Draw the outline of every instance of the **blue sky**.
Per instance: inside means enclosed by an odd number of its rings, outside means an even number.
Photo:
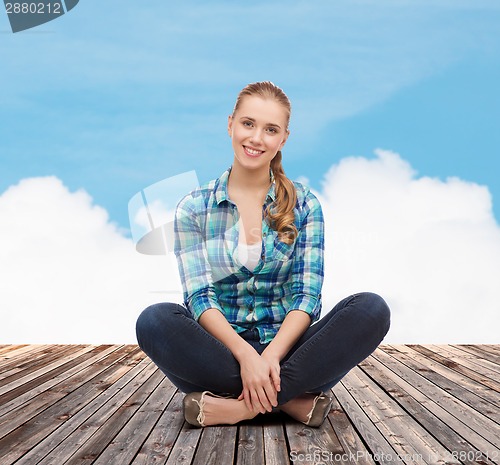
[[[500,276],[500,4],[498,0],[256,1],[249,4],[231,1],[138,2],[81,0],[70,13],[36,28],[12,34],[6,13],[0,10],[0,222],[0,275],[1,341],[18,343],[135,342],[134,325],[139,311],[158,300],[182,298],[175,259],[138,254],[129,235],[128,202],[137,192],[174,175],[195,171],[200,183],[215,178],[231,164],[233,156],[226,126],[237,92],[249,82],[271,79],[284,89],[292,101],[291,135],[284,149],[284,167],[290,178],[307,180],[321,199],[326,221],[325,285],[323,295],[325,309],[347,295],[364,289],[380,293],[389,302],[394,316],[390,342],[451,342],[498,343],[498,288]],[[470,308],[478,309],[471,321]]]
[[[500,3],[493,1],[384,1],[254,2],[246,5],[233,2],[149,2],[141,4],[120,1],[93,2],[82,0],[75,9],[57,20],[28,31],[11,34],[6,14],[0,14],[0,84],[0,192],[26,177],[56,175],[72,190],[84,188],[121,228],[128,228],[127,202],[140,189],[175,174],[195,169],[201,182],[217,176],[231,163],[232,155],[225,124],[237,93],[247,82],[270,79],[286,90],[293,104],[292,134],[285,151],[285,169],[291,178],[305,177],[313,187],[319,188],[326,170],[348,155],[372,157],[376,147],[394,151],[409,162],[419,175],[443,178],[454,176],[487,186],[492,194],[496,219],[500,219],[500,89]]]

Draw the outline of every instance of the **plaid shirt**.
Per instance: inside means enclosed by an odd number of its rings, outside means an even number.
[[[253,272],[244,267],[238,259],[239,215],[236,205],[228,198],[228,188],[229,168],[220,177],[193,191],[182,199],[176,209],[174,226],[175,236],[174,252],[177,258],[184,295],[184,302],[197,321],[206,309],[215,308],[221,311],[232,326],[238,333],[254,327],[258,329],[261,343],[270,342],[276,334],[287,313],[292,310],[301,310],[309,314],[312,322],[318,320],[321,309],[321,291],[323,279],[324,243],[324,222],[320,203],[308,188],[295,181],[297,201],[294,211],[298,236],[290,246],[279,241],[277,234],[264,219],[262,223],[262,247],[260,260]],[[267,194],[263,210],[275,200],[274,181]]]

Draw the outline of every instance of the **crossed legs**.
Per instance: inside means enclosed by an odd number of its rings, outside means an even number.
[[[329,390],[351,369],[373,352],[387,333],[390,323],[390,311],[384,300],[374,293],[359,293],[345,298],[319,321],[307,329],[281,363],[281,390],[278,394],[278,407],[301,422],[310,410],[315,396],[311,394]],[[242,386],[238,363],[228,348],[201,327],[192,317],[189,311],[181,305],[170,303],[159,303],[146,308],[139,317],[136,328],[138,342],[141,348],[165,374],[179,390],[187,393],[205,391],[236,397],[242,392]],[[244,419],[252,418],[257,414],[247,410],[244,402],[232,399],[205,396],[205,424],[218,424],[220,419],[225,419],[224,423],[236,423]],[[267,346],[249,340],[260,354]]]

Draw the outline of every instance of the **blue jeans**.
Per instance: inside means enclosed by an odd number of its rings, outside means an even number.
[[[390,327],[390,310],[382,297],[372,293],[359,293],[345,298],[321,319],[307,329],[281,362],[281,390],[278,394],[278,404],[281,405],[306,392],[327,391],[355,366],[371,354],[381,342]],[[204,329],[184,306],[172,303],[159,303],[150,306],[143,311],[137,321],[136,332],[139,345],[142,349],[179,390],[187,393],[207,390],[219,394],[229,394],[236,397],[243,391],[239,364],[228,348]],[[243,332],[239,334],[261,354],[268,344],[260,344],[257,330]]]

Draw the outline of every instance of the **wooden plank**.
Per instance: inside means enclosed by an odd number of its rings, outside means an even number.
[[[308,428],[282,414],[260,416],[236,426],[194,428],[184,422],[182,411],[182,393],[178,392],[136,346],[115,347],[67,346],[0,346],[0,364],[11,388],[0,396],[0,445],[2,452],[1,465],[29,465],[92,464],[117,463],[121,465],[226,464],[291,465],[346,463],[365,465],[406,463],[419,464],[455,463],[492,465],[500,459],[499,428],[497,423],[480,411],[485,402],[493,408],[500,384],[500,365],[496,362],[500,346],[479,346],[383,345],[332,389],[336,399],[327,420],[319,429]],[[448,453],[453,450],[463,453],[459,462]],[[460,397],[466,394],[468,404]],[[413,458],[403,456],[413,452]],[[14,427],[9,432],[8,422]],[[122,350],[120,357],[114,353]]]
[[[461,401],[453,397],[447,392],[430,382],[419,373],[415,372],[384,351],[378,350],[373,353],[371,357],[388,367],[394,374],[393,379],[430,411],[450,425],[471,443],[481,451],[496,450],[494,445],[495,437],[491,432],[495,428],[495,424]],[[468,419],[466,424],[463,420]]]
[[[264,447],[265,463],[269,465],[289,465],[290,463],[288,450],[285,437],[285,430],[282,422],[272,422],[264,426]]]
[[[38,386],[66,371],[79,363],[81,359],[77,358],[71,358],[61,365],[56,366],[49,370],[47,368],[41,367],[38,372],[29,374],[24,377],[19,378],[0,388],[0,404],[2,405],[16,398]],[[84,353],[78,357],[85,357]]]
[[[191,465],[232,465],[235,453],[235,446],[237,431],[237,426],[212,426],[203,428],[200,440]]]
[[[403,408],[444,446],[450,451],[462,451],[468,454],[462,462],[467,465],[475,465],[477,461],[468,459],[471,455],[476,459],[478,449],[464,439],[472,434],[479,448],[484,447],[486,451],[491,445],[480,436],[468,428],[459,420],[450,414],[398,376],[379,361],[372,356],[361,363],[360,367],[400,404]],[[484,464],[493,464],[483,455],[481,458]],[[440,457],[445,461],[445,457]]]
[[[352,423],[360,433],[366,443],[370,453],[374,456],[379,457],[378,462],[383,465],[401,465],[400,461],[396,460],[396,452],[387,440],[371,421],[363,410],[354,399],[344,385],[340,382],[333,387],[333,390],[342,407],[349,417]]]
[[[237,451],[236,465],[246,465],[263,464],[265,463],[264,452],[264,445],[263,426],[256,424],[250,424],[246,423],[240,425],[238,428]]]
[[[2,378],[0,381],[0,394],[5,392],[4,386],[10,384],[14,381],[20,378],[28,380],[36,378],[38,369],[43,368],[51,362],[60,358],[61,354],[75,352],[83,346],[53,346],[49,346],[36,353],[30,353],[28,357],[24,357],[20,360],[16,360],[14,364],[8,367],[8,369],[2,374]]]
[[[34,402],[34,411],[20,412],[14,417],[6,415],[8,422],[2,425],[5,431],[10,431],[0,441],[0,449],[9,451],[1,458],[6,464],[8,460],[18,459],[54,430],[76,413],[79,409],[101,393],[103,381],[105,386],[116,381],[123,373],[116,369],[119,365],[114,363],[109,366],[94,365],[89,367],[83,377],[77,377],[77,382],[67,391],[65,387],[58,391],[52,390],[48,396],[51,400],[48,405],[44,398],[41,403],[42,408]],[[138,351],[137,349],[124,347],[123,352]],[[101,373],[101,378],[95,379],[97,373]],[[113,356],[120,355],[117,350]],[[22,428],[16,427],[22,425]]]
[[[24,345],[17,348],[19,349],[8,351],[10,350],[6,350],[4,354],[0,354],[0,380],[3,376],[1,375],[7,370],[14,366],[20,361],[24,361],[28,357],[37,353],[49,347],[49,345]]]
[[[32,350],[41,344],[11,344],[13,345],[5,344],[7,345],[2,345],[2,348],[0,350],[0,360],[4,359],[5,358],[7,359],[13,355],[14,355],[19,351]]]
[[[290,460],[295,463],[299,463],[302,465],[315,465],[319,463],[332,464],[350,463],[342,458],[344,451],[329,421],[325,421],[319,428],[312,428],[295,421],[290,421],[285,423],[285,429],[290,448]]]
[[[382,465],[401,465],[401,461],[397,460],[397,452],[372,422],[365,412],[356,401],[341,381],[334,386],[332,390],[342,407],[349,417],[352,423],[363,438],[368,448],[371,455],[377,458],[377,462]]]
[[[168,406],[164,411],[158,422],[134,459],[131,465],[164,465],[170,454],[184,422],[184,418],[182,410],[182,401],[184,396],[181,392],[177,391]]]
[[[49,445],[50,451],[37,465],[43,465],[65,463],[85,444],[89,442],[94,434],[130,399],[158,369],[148,360],[144,359],[127,373],[117,382],[104,391],[98,398],[81,410],[58,430],[54,432]],[[32,463],[27,461],[26,465]]]
[[[379,387],[359,368],[355,367],[345,377],[343,383],[352,395],[384,436],[392,439],[391,444],[405,464],[436,464],[440,463],[436,457],[446,457],[448,464],[461,464],[450,456],[449,451],[418,423],[412,417],[407,415],[403,409]]]
[[[409,346],[397,345],[396,348],[401,352],[406,354],[414,360],[418,362],[437,373],[441,375],[448,380],[473,393],[482,399],[491,403],[494,410],[496,410],[497,418],[500,419],[500,408],[498,408],[498,401],[499,399],[498,392],[486,385],[478,382],[476,373],[472,372],[465,374],[464,371],[467,371],[454,362],[451,362],[454,368],[448,366],[450,362],[425,348],[416,349]],[[496,383],[492,381],[490,383],[500,390],[500,383]]]
[[[482,344],[478,345],[474,345],[474,347],[486,352],[494,355],[500,357],[500,345],[495,345]]]
[[[357,432],[353,427],[346,413],[335,396],[332,391],[333,402],[331,411],[328,418],[344,451],[348,458],[350,463],[354,463],[358,465],[375,465],[372,454],[368,450]]]
[[[483,364],[480,360],[473,356],[470,358],[461,356],[465,353],[450,346],[440,345],[426,345],[425,348],[437,354],[448,361],[454,364],[450,366],[457,371],[464,369],[469,377],[495,390],[500,389],[500,367],[498,367],[498,371],[492,370],[487,364]]]
[[[500,355],[500,344],[481,344],[481,347],[486,348],[493,351],[497,354]]]
[[[132,395],[129,399],[116,410],[111,417],[106,417],[105,423],[99,417],[95,418],[100,426],[93,435],[66,462],[69,465],[76,465],[89,464],[93,463],[102,453],[149,396],[164,379],[164,375],[157,369]]]
[[[135,413],[115,437],[108,447],[105,449],[93,464],[98,465],[107,465],[112,462],[119,463],[131,463],[137,453],[148,436],[155,426],[163,411],[172,398],[176,388],[163,374],[163,379],[139,409]]]
[[[65,365],[68,369],[44,382],[37,380],[42,384],[34,383],[35,387],[13,398],[9,401],[5,398],[0,397],[0,417],[13,409],[22,405],[26,407],[27,402],[42,393],[56,385],[62,381],[69,378],[74,374],[80,371],[116,350],[119,346],[111,346],[107,348],[103,346],[99,346],[94,348],[89,352],[75,358],[72,362]],[[74,367],[69,368],[70,365]]]
[[[466,361],[480,367],[484,367],[494,373],[498,373],[499,375],[494,375],[493,379],[498,380],[498,376],[500,376],[500,366],[488,360],[481,358],[479,358],[476,354],[472,354],[468,351],[464,351],[454,346],[446,345],[445,348],[447,352],[452,352],[455,356],[461,360]]]
[[[143,379],[148,377],[157,369],[146,359],[142,358],[134,367],[127,365],[130,369],[118,380],[110,386],[104,389],[101,394],[86,405],[81,407],[78,412],[63,422],[26,454],[16,465],[21,465],[57,463],[62,463],[75,452],[78,447],[78,440],[80,445],[88,439],[93,433],[89,420],[99,409],[116,409],[121,397],[123,403],[131,395],[130,388],[134,385],[131,381],[139,378],[136,388],[142,385]],[[123,365],[117,369],[123,371],[128,367]]]
[[[462,387],[462,385],[452,381],[448,377],[454,377],[450,370],[447,370],[448,376],[441,374],[444,371],[437,365],[428,360],[422,360],[421,356],[413,350],[409,356],[408,353],[411,349],[401,346],[390,346],[384,350],[389,353],[416,372],[423,373],[425,378],[449,393],[455,397],[492,420],[498,423],[500,420],[500,408],[478,396],[478,395]],[[463,382],[468,383],[465,379]]]
[[[16,428],[34,417],[61,399],[105,370],[109,369],[109,364],[111,364],[127,355],[132,349],[124,347],[110,354],[107,358],[107,364],[102,364],[96,363],[91,365],[80,371],[70,378],[58,384],[51,389],[43,392],[28,402],[24,404],[19,405],[0,418],[0,437],[10,433]]]
[[[0,347],[0,358],[5,353],[7,353],[11,351],[17,350],[17,348],[29,346],[29,344],[20,344],[16,345],[12,344],[2,344]]]
[[[53,360],[57,360],[61,358],[64,353],[70,354],[77,352],[83,348],[90,350],[96,346],[84,345],[80,346],[41,346],[36,350],[31,351],[22,354],[10,361],[9,362],[11,363],[3,365],[0,376],[1,381],[0,385],[5,385],[11,381],[5,379],[11,376],[14,379],[25,376],[34,371],[39,367],[45,367]],[[37,377],[36,373],[33,377]]]
[[[474,355],[482,359],[488,360],[492,362],[496,365],[500,365],[500,356],[493,354],[487,352],[483,350],[481,350],[481,346],[475,345],[477,346],[465,344],[463,345],[458,345],[452,344],[452,346],[459,349]]]
[[[192,463],[202,432],[202,428],[195,428],[185,422],[169,455],[166,465],[187,465]]]

